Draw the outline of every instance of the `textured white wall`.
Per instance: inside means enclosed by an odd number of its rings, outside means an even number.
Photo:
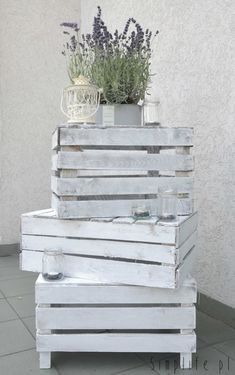
[[[235,33],[235,0],[121,0],[117,1],[111,0],[88,1],[81,0],[82,27],[84,31],[89,31],[97,5],[101,5],[103,12],[103,17],[112,31],[116,27],[120,29],[128,17],[134,17],[144,26],[154,30],[159,29],[160,33],[156,43],[152,70],[156,75],[153,80],[152,91],[153,96],[159,96],[161,103],[161,116],[162,124],[166,126],[193,126],[195,130],[195,144],[196,164],[195,185],[197,206],[200,212],[198,257],[194,272],[197,278],[200,291],[226,304],[235,307],[235,232],[234,228],[235,220],[235,147],[234,111],[235,103],[235,47],[234,43]]]
[[[60,98],[61,90],[68,82],[64,59],[61,54],[63,38],[60,23],[69,20],[79,21],[80,15],[80,0],[0,0],[0,54],[1,58],[0,71],[1,80],[0,85],[0,150],[1,154],[0,163],[1,172],[0,183],[0,233],[3,243],[10,243],[17,242],[19,238],[19,217],[22,212],[50,207],[50,181],[51,135],[52,131],[64,118],[60,111]]]

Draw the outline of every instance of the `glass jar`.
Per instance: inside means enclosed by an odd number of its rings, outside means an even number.
[[[132,209],[132,214],[133,218],[138,220],[139,219],[148,219],[151,215],[151,207],[149,203],[147,202],[145,203],[136,204]]]
[[[155,125],[159,126],[160,125],[159,118],[159,103],[158,101],[154,101],[150,102],[151,101],[146,101],[145,103],[144,101],[144,106],[143,110],[144,114],[144,125]]]
[[[159,202],[158,207],[158,215],[161,221],[162,220],[167,221],[171,221],[176,220],[177,216],[177,193],[176,189],[168,188],[159,188],[158,191],[158,198]]]
[[[64,255],[62,251],[60,250],[45,250],[44,253],[42,263],[42,273],[43,277],[47,280],[59,280],[63,278],[64,276]]]

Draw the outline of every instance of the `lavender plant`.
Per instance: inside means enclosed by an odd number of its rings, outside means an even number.
[[[68,72],[71,80],[81,74],[87,77],[98,86],[103,89],[103,94],[101,100],[102,103],[132,103],[136,104],[140,99],[144,99],[145,94],[149,86],[152,74],[150,70],[152,50],[151,45],[153,38],[158,34],[157,30],[154,35],[149,29],[144,30],[137,21],[133,18],[128,19],[122,32],[121,33],[117,30],[112,34],[108,29],[101,16],[101,9],[98,5],[97,15],[94,17],[92,33],[82,34],[80,39],[78,27],[76,23],[63,23],[62,26],[66,28],[63,32],[68,36],[68,40],[62,53],[66,56]]]

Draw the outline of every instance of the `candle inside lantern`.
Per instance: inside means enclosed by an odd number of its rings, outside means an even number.
[[[149,218],[150,216],[150,211],[151,213],[150,206],[148,205],[140,205],[138,206],[134,206],[132,210],[133,217],[136,219],[140,219]]]
[[[64,256],[61,250],[54,251],[52,250],[45,250],[44,252],[42,264],[42,274],[45,279],[50,281],[55,280],[59,280],[63,278],[64,274]]]

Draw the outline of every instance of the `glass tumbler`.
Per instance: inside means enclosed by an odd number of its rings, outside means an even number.
[[[146,101],[144,104],[143,110],[144,114],[144,125],[155,125],[159,126],[160,125],[159,118],[159,102],[155,101],[156,102],[150,102]]]
[[[64,255],[62,251],[60,250],[45,250],[44,253],[42,263],[42,273],[43,277],[47,280],[59,280],[63,278],[64,276]]]
[[[177,217],[177,193],[176,189],[166,188],[159,188],[158,193],[159,202],[158,211],[158,215],[161,220],[168,221],[172,221],[176,219]]]
[[[133,218],[138,220],[139,219],[146,219],[150,218],[151,214],[151,207],[149,203],[141,203],[134,206],[133,206],[132,210],[132,214]]]

